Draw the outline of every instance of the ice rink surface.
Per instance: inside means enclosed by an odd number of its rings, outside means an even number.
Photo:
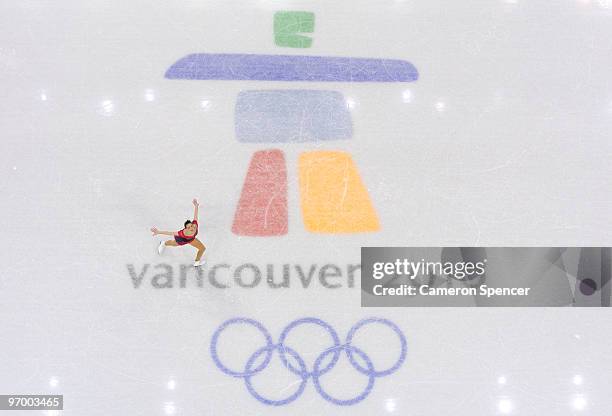
[[[360,308],[358,264],[361,246],[610,246],[612,126],[612,3],[608,0],[546,1],[236,1],[128,2],[92,0],[24,1],[0,3],[1,143],[0,215],[4,242],[0,254],[0,394],[64,394],[64,412],[35,411],[26,414],[81,416],[114,415],[386,415],[610,415],[612,411],[612,314],[603,308]],[[404,60],[415,66],[420,77],[412,82],[343,82],[168,79],[165,72],[179,59],[195,53],[321,56]],[[350,113],[349,140],[253,141],[262,130],[245,125],[249,140],[237,140],[236,99],[246,91],[287,89],[340,91]],[[300,182],[303,152],[347,153],[372,207],[363,223],[368,232],[315,233],[323,207],[305,197],[312,189]],[[286,168],[286,216],[276,211],[275,235],[248,236],[235,226],[235,214],[253,154],[280,149]],[[200,199],[200,238],[208,248],[199,277],[191,266],[195,252],[191,247],[167,250],[160,258],[149,227],[177,231],[192,214],[194,196]],[[274,16],[279,10],[312,12],[311,44],[289,47],[275,37]],[[342,344],[355,324],[372,315],[396,324],[399,331],[379,322],[358,327],[353,340],[353,362],[333,344],[334,332]],[[291,327],[283,345],[292,372],[285,367],[276,344],[290,323],[310,316],[321,320]],[[281,181],[267,187],[256,180],[244,198],[262,198]],[[399,363],[393,373],[374,377],[372,372],[390,368]],[[243,375],[234,377],[221,371],[220,363]],[[223,327],[223,322],[238,317],[252,319]],[[218,328],[222,331],[211,355],[211,343]],[[364,391],[368,397],[344,404]]]

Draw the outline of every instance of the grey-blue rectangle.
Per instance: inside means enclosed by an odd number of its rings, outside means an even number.
[[[612,287],[612,249],[608,247],[361,247],[361,302],[363,306],[509,306],[549,307],[553,306],[596,307],[609,307]]]
[[[324,90],[298,90],[251,90],[239,92],[235,108],[235,130],[237,139],[241,142],[262,143],[305,142],[350,139],[352,135],[352,122],[350,112],[343,96],[340,92]]]
[[[26,395],[15,394],[13,395],[0,395],[0,410],[63,410],[63,395]]]

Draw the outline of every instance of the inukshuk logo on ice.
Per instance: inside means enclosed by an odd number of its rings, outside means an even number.
[[[165,73],[167,79],[309,82],[410,82],[418,79],[418,70],[410,63],[404,60],[313,56],[242,54],[231,53],[217,54],[199,53],[185,56],[172,65]],[[340,91],[296,89],[246,90],[239,93],[235,108],[235,131],[238,141],[246,143],[301,143],[351,139],[353,135],[350,104]],[[305,226],[308,231],[319,233],[352,233],[377,231],[380,227],[378,217],[356,167],[349,153],[339,150],[306,151],[299,156],[299,185],[301,209]],[[288,228],[287,171],[284,154],[279,148],[256,151],[251,160],[235,214],[232,230],[235,234],[254,236],[275,236],[287,234]],[[314,32],[314,14],[309,12],[281,11],[274,15],[274,37],[277,47],[308,48],[312,45],[312,38],[300,34]]]

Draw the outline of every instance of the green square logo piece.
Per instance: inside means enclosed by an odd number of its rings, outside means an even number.
[[[274,30],[275,44],[282,47],[303,48],[309,48],[312,44],[312,38],[299,34],[302,33],[314,33],[314,22],[315,16],[313,12],[297,11],[280,11],[275,13],[274,18]]]

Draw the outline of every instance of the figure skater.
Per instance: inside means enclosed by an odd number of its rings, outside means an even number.
[[[158,251],[161,256],[166,246],[170,246],[174,247],[189,244],[196,248],[198,251],[193,266],[198,267],[204,265],[206,261],[201,259],[206,249],[202,242],[196,238],[198,231],[198,210],[199,204],[197,200],[193,198],[194,212],[193,221],[187,220],[184,224],[184,228],[181,230],[176,232],[166,231],[160,231],[155,227],[151,228],[153,235],[166,235],[173,236],[174,240],[161,241],[158,247]]]

